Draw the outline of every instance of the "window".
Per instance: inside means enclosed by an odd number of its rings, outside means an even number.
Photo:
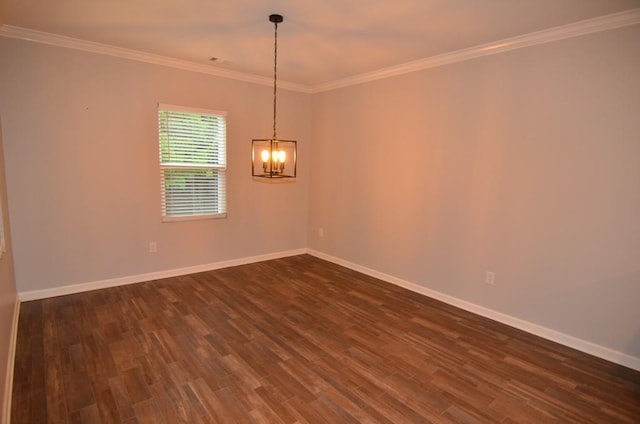
[[[226,113],[159,104],[158,109],[161,186],[162,217],[163,221],[209,218],[220,218],[226,216]]]

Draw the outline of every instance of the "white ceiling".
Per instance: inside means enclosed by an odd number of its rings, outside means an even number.
[[[117,46],[264,77],[273,76],[273,24],[268,21],[268,14],[277,13],[284,15],[284,22],[278,26],[278,79],[312,87],[401,64],[583,20],[640,7],[640,0],[226,0],[2,0],[3,24]],[[223,62],[214,64],[210,59],[217,56]]]

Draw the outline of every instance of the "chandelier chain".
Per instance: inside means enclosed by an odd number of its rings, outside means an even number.
[[[276,123],[277,101],[276,91],[277,89],[277,45],[278,47],[277,38],[277,33],[278,23],[274,22],[275,27],[274,38],[274,79],[273,102],[273,137],[274,141],[277,138],[276,133]]]

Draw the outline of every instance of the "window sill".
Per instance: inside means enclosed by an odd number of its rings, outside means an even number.
[[[196,215],[177,216],[173,216],[169,217],[165,216],[162,217],[162,222],[165,223],[200,220],[219,219],[223,219],[227,217],[227,213],[217,213],[219,214]]]

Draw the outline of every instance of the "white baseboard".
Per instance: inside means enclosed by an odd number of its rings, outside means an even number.
[[[362,273],[432,298],[516,328],[589,354],[632,369],[640,371],[640,358],[607,348],[603,346],[550,329],[539,325],[456,298],[411,282],[406,281],[395,277],[318,251],[308,248],[307,253],[311,255]]]
[[[578,338],[499,312],[484,307],[372,269],[313,249],[302,248],[294,250],[280,252],[169,270],[142,274],[48,289],[24,292],[19,293],[19,300],[23,302],[99,289],[160,279],[230,267],[302,254],[306,253],[418,293],[519,329],[544,338],[618,364],[640,371],[640,358],[636,357]],[[16,314],[16,331],[17,329],[17,312]]]
[[[9,343],[8,355],[9,355],[7,363],[5,387],[5,396],[3,402],[1,421],[3,423],[10,424],[12,394],[14,370],[16,347],[17,340],[20,303],[19,299],[16,297],[14,305],[14,309],[12,318],[11,333]]]
[[[307,248],[278,252],[267,254],[224,261],[193,266],[148,273],[91,282],[64,286],[48,289],[23,292],[18,293],[21,302],[71,294],[100,289],[119,286],[184,275],[258,262],[303,254],[307,253]]]

